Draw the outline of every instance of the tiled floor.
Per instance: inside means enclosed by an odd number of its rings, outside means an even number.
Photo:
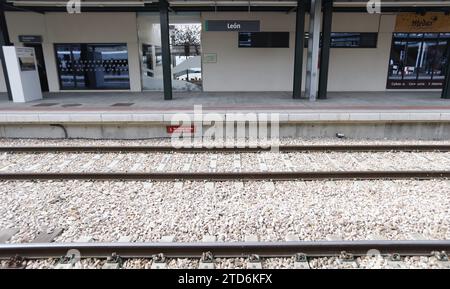
[[[294,100],[289,92],[232,92],[198,93],[175,93],[172,101],[164,101],[162,92],[76,92],[46,93],[43,100],[22,104],[8,101],[5,93],[0,95],[0,110],[5,111],[119,111],[144,111],[155,112],[192,110],[194,105],[202,105],[204,110],[229,111],[239,110],[256,111],[276,110],[281,111],[330,110],[337,111],[360,110],[380,111],[385,110],[433,110],[450,111],[450,100],[440,99],[440,92],[431,92],[411,91],[409,92],[330,92],[328,99],[311,102],[306,99]]]

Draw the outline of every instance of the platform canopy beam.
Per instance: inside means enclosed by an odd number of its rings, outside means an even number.
[[[446,60],[447,58],[446,71],[446,76],[443,89],[442,92],[442,98],[445,99],[450,99],[450,41],[447,41],[447,55]]]
[[[299,0],[297,1],[296,22],[296,33],[295,44],[294,67],[293,90],[293,98],[297,99],[301,98],[302,87],[303,69],[303,61],[304,43],[305,35],[304,37],[305,25],[306,1]]]
[[[161,35],[162,62],[163,73],[163,77],[164,99],[167,100],[172,100],[172,83],[171,60],[170,44],[169,29],[169,5],[167,0],[159,0],[160,15]]]
[[[13,100],[11,91],[11,87],[6,65],[4,53],[2,47],[4,46],[8,46],[12,45],[10,41],[8,28],[7,25],[5,14],[5,2],[4,0],[0,0],[0,59],[4,77],[6,86],[6,90],[8,97],[9,100]]]
[[[328,83],[328,77],[330,57],[331,38],[332,28],[332,22],[333,0],[324,0],[323,7],[323,17],[322,40],[322,45],[320,57],[319,80],[318,99],[327,99]]]

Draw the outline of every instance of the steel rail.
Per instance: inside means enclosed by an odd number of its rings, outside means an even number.
[[[162,181],[185,180],[202,180],[219,181],[242,180],[246,181],[255,180],[275,180],[279,181],[300,180],[338,180],[357,179],[361,180],[384,179],[450,179],[450,171],[328,171],[301,171],[299,172],[192,172],[166,172],[162,173],[158,172],[141,172],[137,173],[131,172],[115,172],[111,173],[107,172],[81,172],[83,173],[73,172],[62,173],[34,172],[0,173],[0,180],[100,180],[155,180]]]
[[[273,150],[283,152],[388,152],[392,151],[413,152],[428,152],[432,151],[441,152],[450,152],[450,145],[280,145],[282,146],[272,148],[270,147],[216,147],[212,148],[202,147],[185,147],[177,148],[169,146],[22,146],[14,147],[0,146],[0,152],[15,153],[37,153],[60,152],[91,153],[124,152],[167,152],[190,153],[206,153],[210,152],[223,153],[228,153],[239,152],[243,153],[262,152],[269,152]]]
[[[291,257],[300,252],[311,257],[334,256],[338,255],[345,251],[356,256],[362,256],[376,252],[382,255],[397,253],[403,256],[429,256],[435,251],[450,251],[450,240],[404,241],[384,241],[303,241],[281,242],[208,242],[186,243],[173,242],[141,243],[34,243],[0,244],[0,259],[8,259],[15,256],[31,259],[50,258],[58,258],[67,254],[69,250],[77,250],[82,258],[108,258],[114,253],[123,258],[148,258],[161,253],[166,257],[181,258],[200,258],[204,252],[210,252],[216,257],[224,257],[228,258],[239,257],[244,257],[254,254],[264,257]]]

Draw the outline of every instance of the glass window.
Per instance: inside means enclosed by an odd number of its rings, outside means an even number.
[[[178,23],[170,26],[170,37],[172,66],[173,84],[174,90],[185,91],[201,91],[202,87],[201,53],[201,47],[200,43],[201,35],[201,23]]]
[[[56,50],[57,63],[58,67],[59,74],[59,78],[61,89],[72,89],[76,88],[75,76],[74,73],[72,47],[72,45],[57,45]]]
[[[387,88],[442,88],[445,75],[447,44],[450,39],[446,37],[449,33],[394,33],[389,64]]]
[[[129,79],[128,52],[126,44],[56,44],[55,46],[61,89],[128,89],[130,88]]]
[[[201,22],[199,13],[177,13],[169,17],[171,22],[169,26],[172,70],[172,84],[173,90],[180,91],[201,91],[202,87],[201,52]],[[138,33],[141,51],[142,85],[144,90],[150,90],[163,91],[162,57],[161,48],[161,31],[159,13],[138,13]]]

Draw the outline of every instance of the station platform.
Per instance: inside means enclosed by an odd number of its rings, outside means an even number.
[[[15,103],[8,101],[5,94],[0,95],[0,137],[36,137],[32,130],[33,126],[46,127],[55,132],[40,132],[43,136],[54,135],[62,137],[55,127],[49,128],[49,124],[65,125],[71,137],[118,138],[142,138],[167,136],[166,128],[173,116],[178,113],[193,114],[194,105],[201,105],[203,113],[213,112],[218,114],[239,113],[278,113],[282,135],[291,136],[329,136],[339,132],[354,136],[382,138],[392,136],[398,136],[431,139],[450,139],[450,100],[441,99],[439,92],[425,92],[417,91],[397,92],[329,92],[328,99],[311,102],[307,99],[292,99],[290,92],[230,92],[204,93],[186,92],[174,93],[172,101],[164,101],[162,92],[72,92],[46,93],[43,100],[26,103]],[[132,132],[137,129],[142,132]]]

